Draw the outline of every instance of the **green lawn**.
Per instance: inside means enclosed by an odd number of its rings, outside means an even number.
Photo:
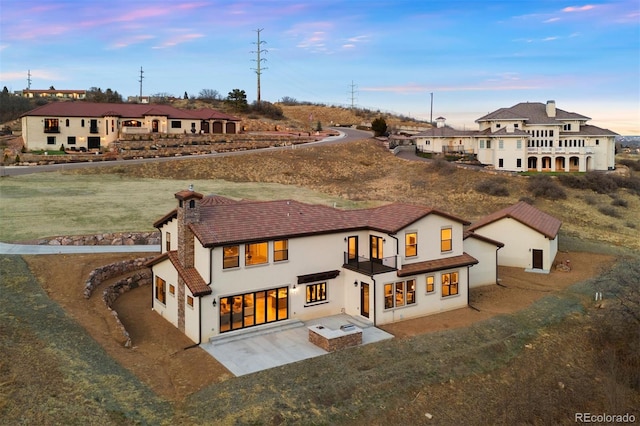
[[[237,183],[218,180],[172,180],[129,178],[117,174],[77,175],[54,172],[0,178],[0,241],[7,242],[23,241],[58,235],[75,235],[127,231],[142,231],[153,230],[153,222],[177,206],[173,194],[194,184],[195,190],[206,195],[213,193],[239,199],[293,199],[304,202],[337,206],[346,208],[369,207],[372,203],[357,203],[299,187],[267,183]]]

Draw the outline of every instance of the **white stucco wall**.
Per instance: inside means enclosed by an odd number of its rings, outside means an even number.
[[[479,263],[471,267],[469,271],[469,284],[470,288],[478,287],[488,285],[496,284],[497,272],[497,246],[473,237],[469,237],[464,240],[465,251],[470,255],[477,259]]]
[[[498,264],[502,266],[519,267],[527,269],[532,268],[532,249],[543,250],[543,270],[550,270],[557,251],[557,237],[552,242],[543,235],[529,227],[511,218],[505,218],[475,230],[476,233],[504,243],[505,245],[498,253]]]
[[[152,287],[153,303],[153,310],[159,314],[172,324],[177,327],[178,323],[177,308],[178,288],[178,275],[170,260],[167,259],[153,266],[153,283]],[[155,297],[156,276],[165,280],[166,284],[166,291],[165,304],[160,303]],[[169,287],[171,285],[175,286],[175,295],[170,294]]]

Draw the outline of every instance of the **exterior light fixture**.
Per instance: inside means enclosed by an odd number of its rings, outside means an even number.
[[[215,297],[212,303],[212,304],[214,308],[218,305],[217,304]]]
[[[358,287],[358,282],[356,279],[354,282],[354,287]]]

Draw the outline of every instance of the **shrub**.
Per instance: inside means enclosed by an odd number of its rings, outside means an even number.
[[[611,203],[611,205],[615,206],[626,207],[624,208],[628,207],[628,203],[626,200],[619,198],[614,198]]]
[[[534,199],[524,196],[520,198],[519,201],[522,201],[530,205],[534,205],[535,201]]]
[[[640,171],[640,160],[623,159],[619,161],[619,163],[628,167],[632,170],[636,171]]]
[[[438,173],[443,175],[447,175],[456,171],[456,167],[452,165],[444,159],[440,158],[436,158],[431,164],[430,169]]]
[[[584,201],[589,205],[593,205],[597,204],[597,199],[595,196],[588,194],[583,197]]]
[[[602,173],[594,172],[590,172],[585,175],[585,179],[587,183],[589,188],[598,193],[604,194],[608,194],[617,191],[618,187],[613,177],[609,175]]]
[[[480,181],[476,184],[475,189],[478,192],[494,196],[509,196],[509,191],[505,184],[506,180],[503,178],[498,178],[494,179],[489,179]]]
[[[585,179],[581,176],[577,176],[572,174],[561,174],[557,176],[558,180],[563,186],[575,189],[588,189],[588,184]]]
[[[602,206],[598,208],[599,212],[605,215],[616,218],[619,218],[620,216],[619,212],[613,207],[611,206]]]
[[[613,176],[612,178],[620,188],[627,188],[630,192],[640,196],[640,177],[633,177]]]
[[[541,175],[535,175],[530,178],[528,188],[534,197],[539,197],[551,200],[566,199],[566,192],[555,182],[549,176],[540,174]]]

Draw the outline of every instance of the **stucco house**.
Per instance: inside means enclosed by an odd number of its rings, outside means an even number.
[[[235,134],[240,132],[240,119],[212,109],[182,110],[169,105],[74,102],[52,102],[25,113],[22,117],[22,136],[27,150],[57,149],[63,144],[66,148],[90,150],[105,147],[116,140],[142,134],[185,134],[206,133]]]
[[[615,168],[615,132],[587,124],[590,118],[577,113],[565,111],[556,107],[555,100],[546,103],[532,102],[520,103],[508,108],[501,108],[477,119],[479,130],[455,130],[444,125],[445,118],[438,117],[438,126],[413,136],[418,150],[426,152],[473,152],[479,162],[499,170],[512,171],[561,171],[570,172],[574,171],[611,170]]]
[[[288,200],[270,201],[237,201],[219,196],[205,196],[191,189],[176,192],[177,208],[158,220],[154,225],[161,233],[163,252],[149,263],[153,273],[152,308],[198,344],[221,334],[297,320],[306,320],[344,313],[376,326],[467,306],[471,270],[479,261],[464,251],[463,237],[468,221],[428,207],[397,203],[369,209],[345,210]]]
[[[558,250],[558,235],[562,222],[558,219],[522,201],[513,205],[485,216],[467,228],[468,232],[487,238],[501,241],[504,245],[498,253],[498,264],[502,266],[521,267],[529,271],[548,273],[551,269]]]
[[[465,231],[464,236],[464,248],[467,253],[478,260],[478,264],[474,266],[469,278],[469,287],[472,288],[496,284],[499,282],[498,271],[499,260],[498,255],[498,251],[504,247],[504,243],[495,240],[473,232]]]

